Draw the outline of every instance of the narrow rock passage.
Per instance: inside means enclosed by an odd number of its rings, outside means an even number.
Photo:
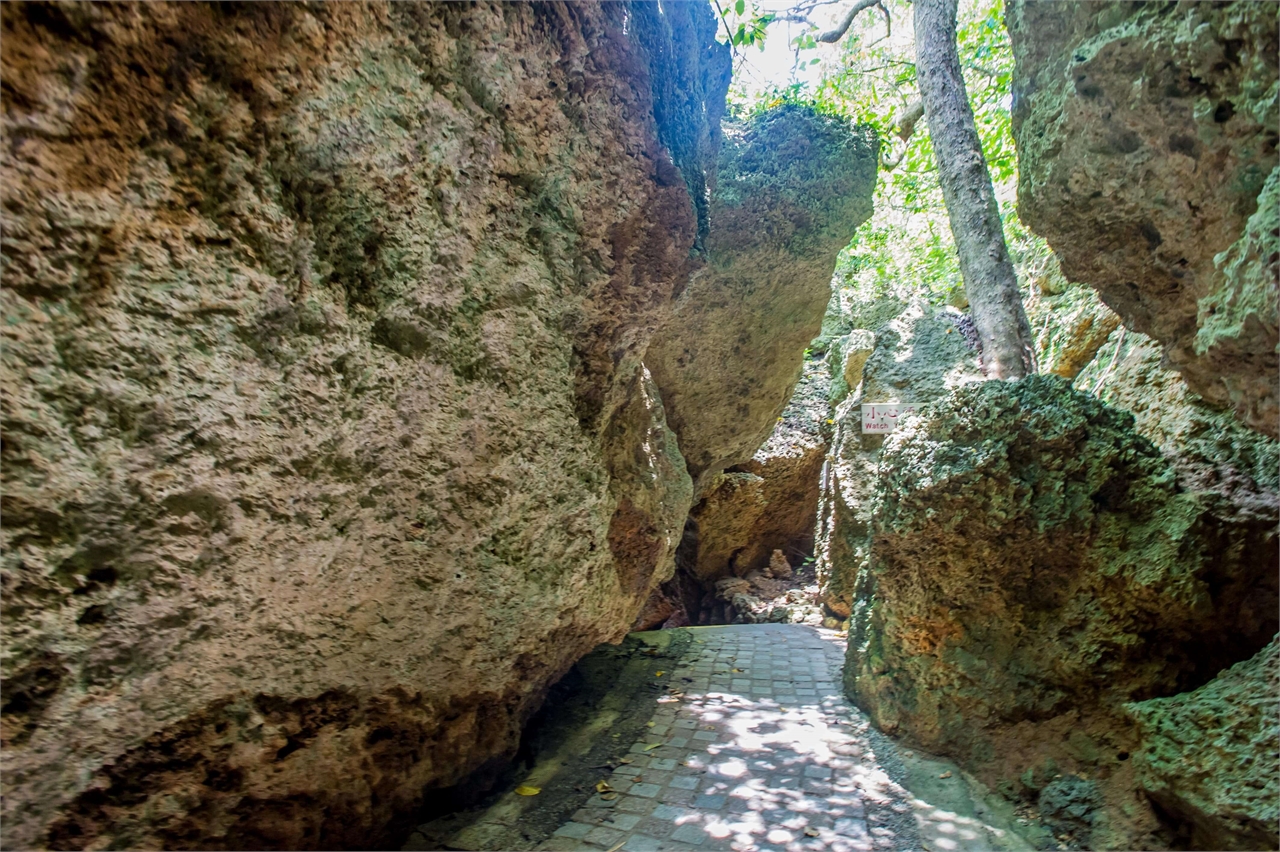
[[[686,630],[692,639],[677,666],[657,679],[664,684],[646,732],[605,780],[609,788],[592,794],[570,818],[536,848],[558,852],[581,849],[650,852],[661,850],[820,851],[1031,849],[1030,845],[1007,828],[1013,812],[1004,812],[952,764],[915,755],[870,728],[864,716],[844,700],[839,685],[845,638],[836,632],[803,625],[765,624],[706,627],[632,635],[667,639]],[[483,822],[510,823],[520,798],[511,794],[469,830],[469,837],[500,836],[484,830]],[[452,848],[479,848],[468,843]]]

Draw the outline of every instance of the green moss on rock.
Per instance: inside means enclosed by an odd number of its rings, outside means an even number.
[[[1178,816],[1191,826],[1191,848],[1226,850],[1274,849],[1280,847],[1280,662],[1280,636],[1254,657],[1235,665],[1192,693],[1125,705],[1140,729],[1143,750],[1136,756],[1143,788],[1168,812]]]
[[[1034,375],[1017,383],[987,382],[961,387],[908,419],[885,442],[877,468],[867,577],[858,590],[845,677],[848,693],[884,728],[895,730],[931,749],[959,757],[994,784],[1050,756],[1066,771],[1097,770],[1132,741],[1119,707],[1123,702],[1179,692],[1200,685],[1222,667],[1260,648],[1276,629],[1274,567],[1246,549],[1224,548],[1201,496],[1179,489],[1175,470],[1154,444],[1135,431],[1133,417],[1072,389],[1064,378]],[[1095,823],[1096,844],[1136,843],[1110,816]]]

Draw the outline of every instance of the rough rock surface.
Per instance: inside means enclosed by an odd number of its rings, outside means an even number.
[[[642,365],[645,349],[710,246],[714,269],[737,268],[736,285],[751,290],[751,274],[722,257],[704,200],[729,67],[712,14],[696,4],[193,4],[3,6],[3,186],[4,840],[7,847],[368,848],[387,842],[424,794],[513,751],[519,727],[551,683],[594,644],[619,637],[671,565],[693,492],[658,389]],[[775,231],[764,254],[803,256],[816,270],[830,219],[804,232],[798,186],[779,211],[758,199],[748,212],[814,238],[794,247]],[[822,195],[820,208],[847,212],[848,181]],[[724,237],[760,263],[738,221]],[[800,359],[784,334],[770,357]],[[756,355],[744,349],[735,371],[749,374]]]
[[[706,586],[726,576],[745,577],[749,572],[766,570],[774,550],[782,549],[793,562],[812,552],[820,473],[827,449],[828,387],[827,367],[822,361],[805,361],[803,377],[769,438],[750,460],[711,480],[706,494],[690,514],[697,527],[696,553],[691,556],[694,576]]]
[[[1164,809],[1190,825],[1190,848],[1222,850],[1277,849],[1280,843],[1280,637],[1251,659],[1237,664],[1193,692],[1131,704],[1126,708],[1138,722],[1142,745],[1135,757],[1144,789]]]
[[[1199,494],[1179,489],[1175,470],[1152,443],[1135,432],[1132,417],[1073,390],[1059,377],[1033,376],[1016,383],[986,382],[964,387],[925,408],[886,439],[877,471],[868,572],[851,629],[846,687],[882,728],[899,732],[928,748],[956,756],[980,776],[1018,790],[1017,778],[1037,764],[1052,760],[1058,771],[1096,777],[1108,807],[1089,822],[1093,847],[1143,848],[1156,823],[1131,805],[1133,736],[1120,704],[1195,688],[1226,666],[1263,646],[1276,630],[1277,597],[1274,547],[1246,547],[1224,529]],[[1050,779],[1021,785],[1037,791]]]
[[[773,579],[770,567],[779,555],[796,565],[813,551],[820,474],[827,450],[830,381],[826,364],[819,358],[804,362],[803,376],[769,438],[752,459],[721,474],[708,477],[703,496],[693,507],[679,552],[680,575],[655,592],[634,629],[648,629],[665,623],[679,608],[683,611],[668,625],[705,623],[719,602],[733,602],[719,588],[729,578]],[[749,593],[771,599],[783,595],[793,584],[764,582]],[[736,605],[734,616],[745,614],[745,608]]]
[[[845,122],[796,107],[787,107],[726,132],[717,183],[711,199],[711,216],[716,225],[707,241],[709,264],[691,283],[677,305],[674,323],[656,339],[646,359],[666,403],[668,417],[700,492],[706,476],[749,460],[769,437],[802,374],[802,361],[797,356],[819,332],[828,302],[836,256],[871,213],[871,198],[876,178],[878,144],[871,138],[851,133]]]
[[[1233,408],[1245,423],[1276,438],[1280,423],[1276,389],[1278,331],[1276,282],[1280,274],[1280,168],[1277,164],[1279,31],[1276,5],[1245,1],[1217,4],[1058,3],[1020,0],[1008,6],[1007,21],[1015,56],[1013,128],[1019,153],[1019,215],[1053,246],[1069,279],[1092,284],[1129,327],[1156,338],[1192,389],[1212,403]]]
[[[864,365],[845,381],[852,384],[851,394],[836,410],[830,451],[822,471],[815,552],[825,605],[830,612],[842,619],[850,617],[859,585],[867,580],[872,502],[883,435],[863,435],[861,431],[861,403],[896,401],[929,402],[966,383],[980,381],[983,377],[974,354],[953,321],[954,314],[919,302],[899,308],[899,313],[872,332],[857,329],[832,345],[832,356],[846,364],[850,358],[862,360]]]
[[[1280,514],[1280,443],[1243,426],[1228,412],[1212,407],[1190,391],[1178,374],[1163,367],[1160,346],[1144,335],[1129,331],[1119,345],[1111,343],[1105,348],[1119,352],[1113,362],[1106,362],[1105,382],[1098,392],[1104,402],[1134,414],[1136,430],[1156,444],[1173,466],[1181,488],[1196,494],[1238,546],[1254,547],[1265,559],[1269,546],[1275,552],[1275,526]]]
[[[1073,381],[1093,362],[1121,324],[1120,318],[1101,301],[1096,291],[1085,285],[1069,282],[1062,277],[1056,260],[1051,254],[1047,268],[1034,277],[1028,298],[1023,301],[1032,328],[1040,330],[1036,343],[1039,372],[1057,375]]]

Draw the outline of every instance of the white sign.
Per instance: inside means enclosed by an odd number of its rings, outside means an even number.
[[[879,403],[879,404],[862,404],[862,432],[867,433],[888,433],[894,430],[900,417],[917,410],[919,404],[913,403]]]

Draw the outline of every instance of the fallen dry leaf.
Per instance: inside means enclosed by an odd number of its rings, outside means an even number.
[[[952,772],[949,770],[937,776],[941,779],[946,779],[952,777]]]
[[[660,670],[655,672],[655,677],[661,677],[665,675],[665,671]]]
[[[804,830],[804,834],[809,837],[815,837],[819,836],[819,831],[815,828],[810,827]]]
[[[522,796],[533,796],[538,794],[541,792],[541,788],[526,785],[522,785],[515,788],[515,793]]]
[[[600,793],[612,792],[613,788],[605,781],[601,779],[595,786],[596,791]]]
[[[649,751],[661,747],[662,743],[652,743],[645,745],[645,751]]]
[[[609,792],[601,793],[600,795],[602,800],[611,801],[617,799],[619,794],[616,792],[611,791]]]

